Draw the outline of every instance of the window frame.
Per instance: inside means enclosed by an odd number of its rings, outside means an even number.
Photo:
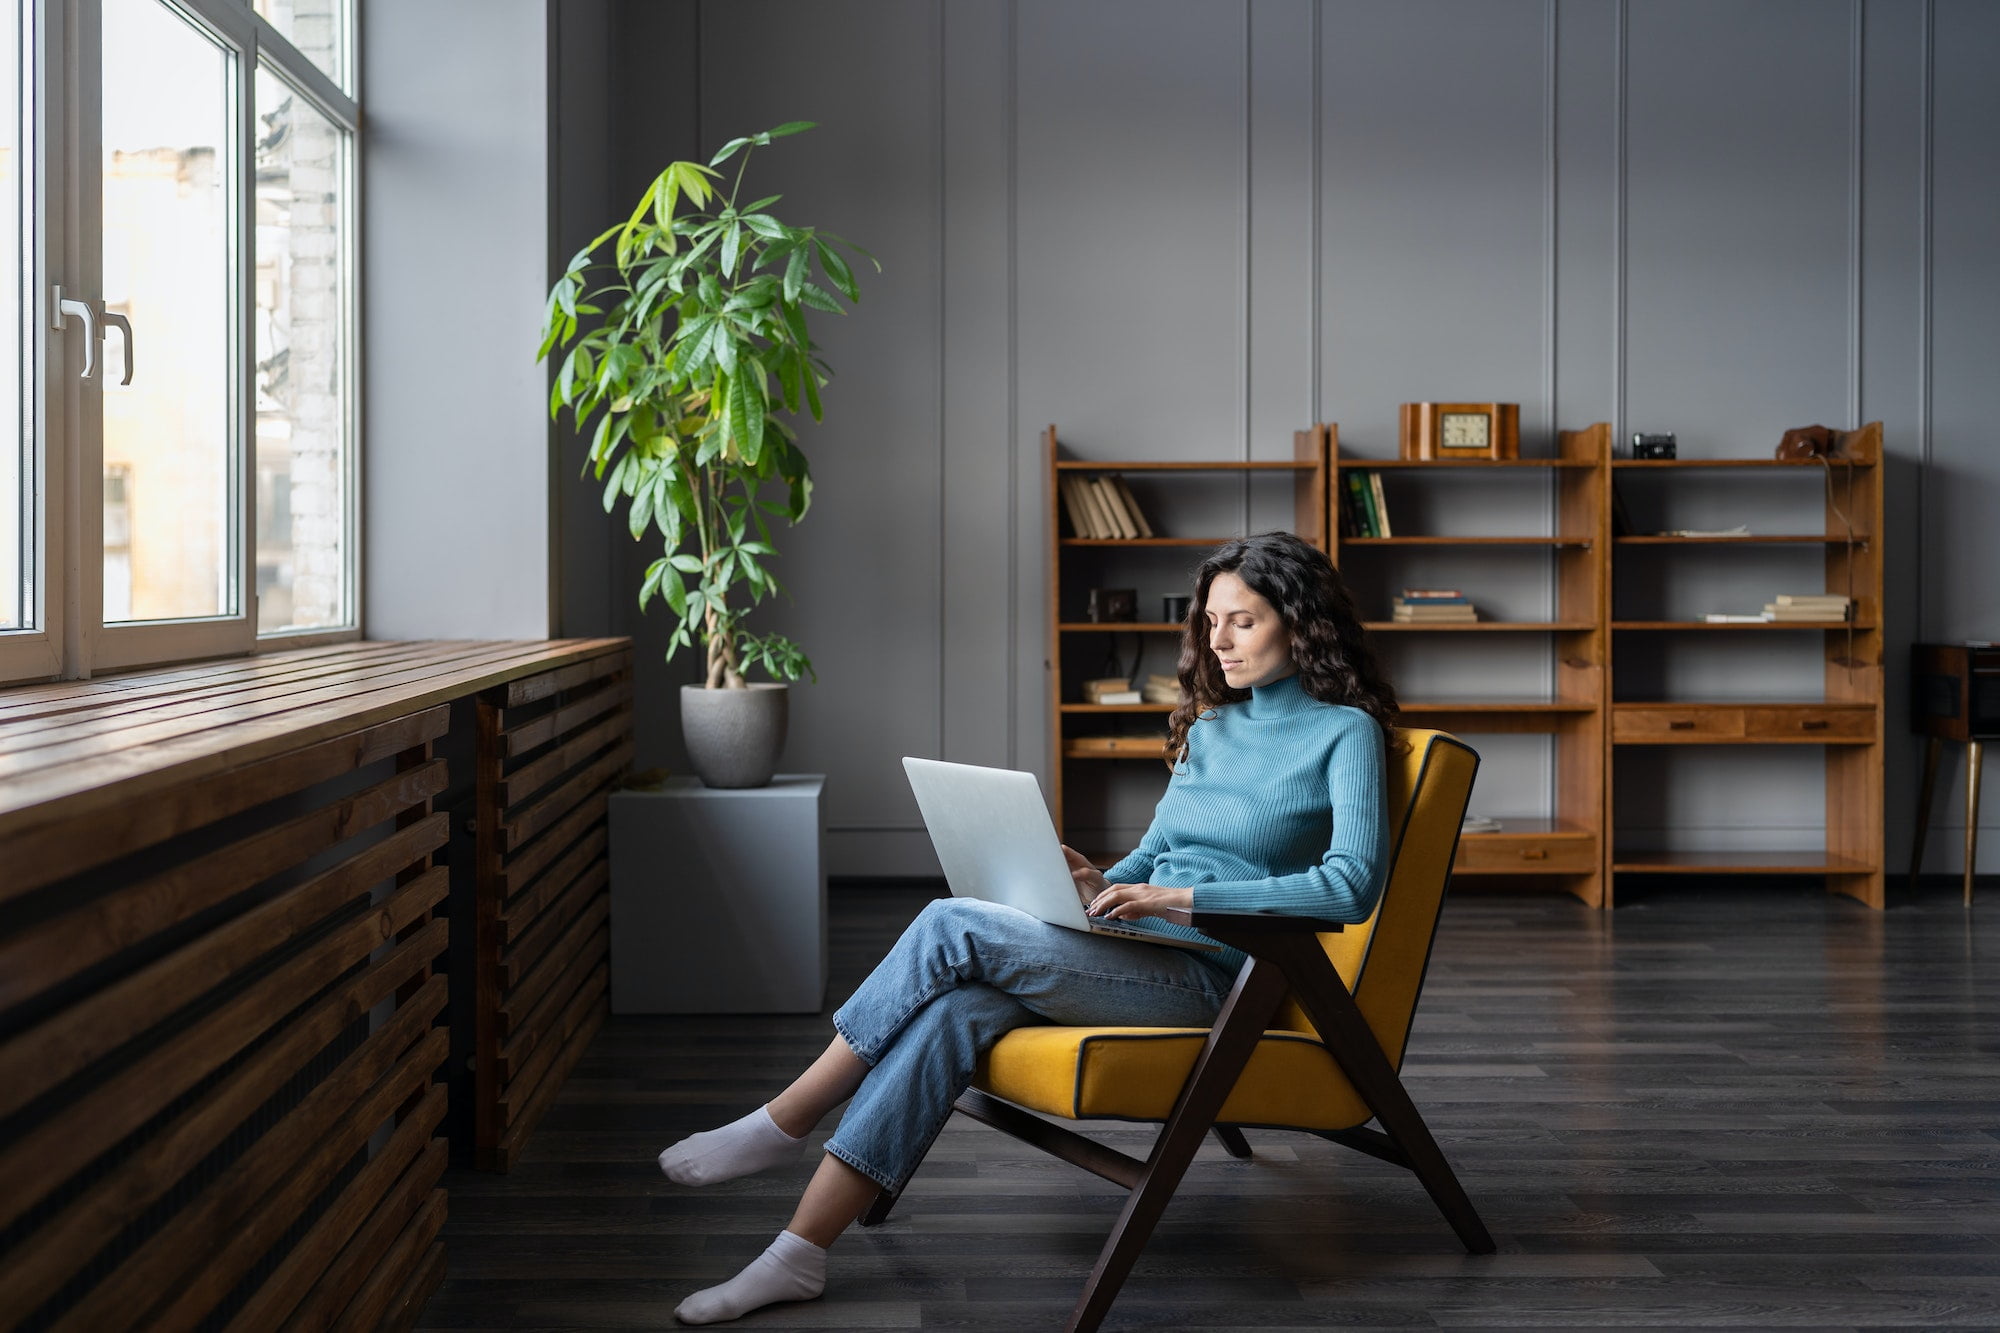
[[[53,327],[55,287],[102,307],[101,0],[29,0],[22,8],[21,182],[30,206],[23,209],[20,267],[31,298],[23,302],[23,388],[33,394],[21,413],[32,433],[23,455],[29,470],[23,551],[37,566],[33,586],[36,629],[0,633],[0,686],[38,680],[86,679],[97,672],[358,640],[361,636],[360,225],[359,102],[251,8],[251,0],[156,0],[207,31],[231,56],[235,104],[230,134],[231,220],[235,243],[230,276],[230,510],[238,527],[229,546],[239,605],[234,615],[138,624],[103,624],[103,487],[102,378],[79,379],[82,329]],[[342,134],[340,241],[343,543],[346,624],[334,628],[257,631],[255,337],[257,72],[262,68],[328,119]],[[358,6],[347,0],[340,63],[348,82],[357,87]]]

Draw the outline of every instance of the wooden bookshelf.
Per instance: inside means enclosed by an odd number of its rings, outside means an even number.
[[[1161,621],[1099,622],[1082,619],[1086,590],[1101,580],[1101,572],[1123,553],[1161,562],[1160,587],[1184,578],[1189,549],[1214,547],[1234,538],[1232,534],[1172,531],[1164,514],[1146,513],[1157,532],[1151,537],[1080,536],[1069,522],[1063,503],[1063,478],[1074,475],[1129,474],[1149,476],[1148,486],[1199,485],[1202,476],[1254,475],[1293,479],[1290,530],[1324,550],[1328,540],[1329,455],[1326,435],[1315,430],[1296,433],[1293,458],[1286,460],[1130,460],[1080,459],[1068,455],[1053,425],[1043,434],[1049,532],[1049,654],[1051,686],[1051,800],[1059,833],[1074,825],[1082,787],[1101,795],[1116,783],[1135,793],[1165,786],[1164,742],[1169,704],[1091,704],[1081,699],[1080,682],[1094,675],[1106,636],[1139,636],[1158,672],[1172,671],[1184,625]],[[1085,826],[1086,853],[1105,865],[1131,848],[1098,848],[1099,829]],[[1175,483],[1171,474],[1192,474],[1196,481]]]
[[[1406,495],[1440,476],[1490,470],[1543,480],[1537,493],[1549,503],[1549,530],[1532,534],[1497,535],[1402,531],[1402,519],[1391,513],[1391,537],[1356,535],[1335,523],[1334,557],[1358,589],[1397,585],[1399,561],[1430,550],[1513,551],[1545,561],[1551,583],[1551,619],[1458,622],[1366,620],[1366,629],[1422,655],[1476,652],[1477,635],[1543,636],[1553,696],[1538,700],[1404,697],[1400,705],[1409,725],[1440,727],[1476,740],[1481,734],[1539,734],[1551,737],[1554,776],[1542,818],[1503,819],[1500,832],[1462,835],[1453,873],[1466,877],[1512,877],[1559,885],[1593,906],[1606,904],[1603,777],[1609,594],[1609,425],[1601,424],[1560,435],[1553,456],[1497,460],[1406,460],[1342,456],[1332,426],[1324,427],[1332,463],[1328,504],[1331,518],[1341,512],[1340,496],[1350,474],[1394,473]],[[1364,614],[1390,608],[1365,604]]]

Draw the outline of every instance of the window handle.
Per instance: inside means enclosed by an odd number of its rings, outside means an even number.
[[[51,326],[59,331],[65,328],[69,316],[74,315],[82,320],[85,338],[85,359],[80,378],[91,379],[95,372],[97,346],[102,336],[95,307],[89,302],[65,297],[61,285],[53,287],[54,312]]]
[[[120,382],[121,386],[132,384],[135,352],[132,329],[129,320],[123,315],[107,311],[101,314],[102,321],[106,325],[118,328],[122,332],[124,356],[123,360],[124,368],[123,377]]]

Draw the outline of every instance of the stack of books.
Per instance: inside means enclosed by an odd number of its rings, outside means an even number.
[[[1091,540],[1152,538],[1155,534],[1122,477],[1117,475],[1086,476],[1066,472],[1059,482],[1064,513],[1074,536]]]
[[[1170,674],[1150,673],[1142,690],[1143,702],[1154,704],[1177,705],[1180,701],[1180,689],[1177,677]]]
[[[1479,615],[1468,599],[1459,589],[1405,589],[1393,599],[1392,618],[1397,623],[1453,623],[1476,622]]]
[[[1086,680],[1083,684],[1083,692],[1086,702],[1101,705],[1124,704],[1136,704],[1142,702],[1143,697],[1140,691],[1133,689],[1129,679],[1115,677]]]
[[[1370,538],[1394,536],[1380,474],[1372,470],[1347,471],[1338,492],[1340,526],[1344,536]]]
[[[1764,605],[1761,618],[1768,621],[1805,621],[1809,622],[1846,621],[1851,614],[1851,599],[1844,595],[1834,594],[1779,594],[1773,602]]]

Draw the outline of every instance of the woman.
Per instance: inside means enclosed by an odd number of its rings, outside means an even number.
[[[1103,874],[1065,847],[1078,890],[1090,912],[1157,932],[1205,938],[1152,915],[1162,908],[1274,910],[1346,922],[1366,920],[1381,890],[1388,852],[1383,755],[1397,705],[1365,639],[1351,597],[1326,555],[1288,533],[1229,542],[1202,563],[1181,647],[1181,699],[1168,724],[1173,777],[1138,848]],[[767,1250],[729,1282],[692,1294],[675,1312],[687,1324],[730,1320],[773,1301],[816,1298],[824,1288],[826,1249],[884,1189],[899,1190],[921,1160],[986,1049],[1012,1028],[1034,1024],[1204,1027],[1213,1023],[1244,957],[1232,949],[1216,954],[1083,934],[977,899],[932,901],[833,1019],[838,1034],[808,1070],[771,1102],[728,1126],[689,1137],[660,1154],[660,1167],[677,1184],[706,1185],[793,1161],[824,1114],[853,1097],[791,1221]]]

